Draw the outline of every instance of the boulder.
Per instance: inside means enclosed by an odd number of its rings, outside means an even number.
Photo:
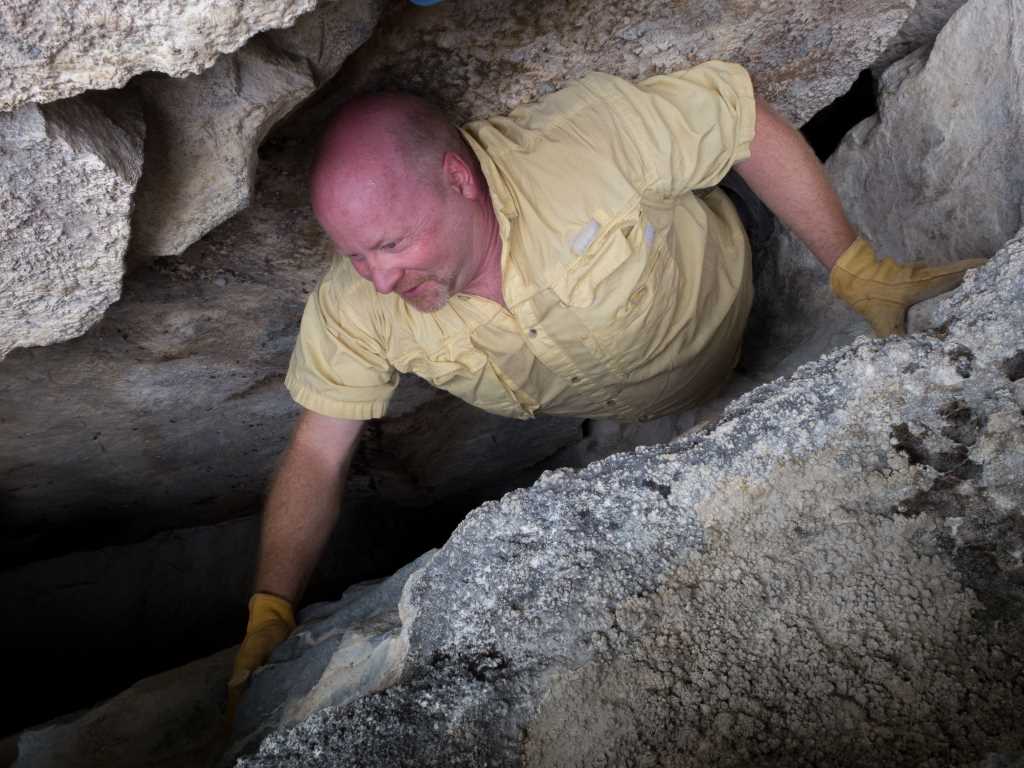
[[[94,96],[41,106],[27,105],[0,118],[0,360],[15,347],[48,345],[79,336],[95,323],[120,295],[133,195],[142,170],[144,126],[140,111],[129,99]]]
[[[250,204],[255,182],[258,145],[281,119],[335,73],[349,54],[365,41],[379,17],[383,1],[337,0],[300,17],[294,28],[269,32],[254,39],[230,56],[221,57],[212,67],[201,74],[181,79],[149,74],[133,82],[145,106],[148,128],[145,171],[140,185],[133,223],[133,254],[145,257],[180,254],[196,240]]]
[[[289,26],[298,15],[314,8],[317,0],[237,0],[181,3],[174,0],[101,0],[85,3],[67,3],[56,0],[8,0],[0,8],[0,110],[10,110],[25,102],[47,102],[68,97],[90,89],[110,89],[124,85],[131,76],[147,71],[159,71],[175,76],[197,73],[211,66],[220,54],[233,51],[261,30]]]
[[[887,67],[909,54],[919,47],[931,45],[937,35],[950,18],[967,0],[919,0],[899,31],[879,58],[871,66],[872,73],[877,77],[881,75]]]
[[[1024,526],[1024,229],[936,310],[942,325],[934,333],[880,340],[864,338],[738,399],[715,427],[667,445],[612,456],[579,472],[556,471],[471,513],[408,590],[407,655],[397,685],[312,715],[303,724],[265,739],[258,754],[238,762],[245,768],[366,765],[778,765],[981,764],[994,752],[1011,759],[1024,748],[1024,660],[1018,650],[1024,642]]]
[[[257,38],[232,55],[224,57],[200,75],[179,79],[149,74],[134,81],[145,105],[149,133],[146,144],[146,161],[133,220],[133,254],[147,257],[179,254],[199,238],[250,204],[255,179],[257,148],[272,126],[315,89],[306,64],[284,55]]]
[[[880,83],[879,114],[856,125],[829,161],[829,169],[852,222],[869,237],[879,251],[900,261],[923,258],[938,262],[993,254],[1021,225],[1024,181],[1024,160],[1016,149],[1024,138],[1024,4],[1019,0],[993,0],[967,3],[949,21],[931,49],[921,49],[886,70]]]
[[[826,0],[783,0],[773,3],[708,0],[680,3],[669,0],[633,0],[613,5],[559,1],[545,3],[542,14],[530,0],[461,0],[424,8],[408,5],[395,11],[346,68],[346,84],[289,130],[305,131],[352,93],[375,88],[396,88],[418,92],[447,108],[458,122],[501,114],[597,69],[632,79],[682,69],[711,58],[736,61],[749,67],[758,90],[791,119],[801,123],[848,89],[860,71],[871,64],[895,36],[915,4],[914,0],[870,0],[844,4]]]

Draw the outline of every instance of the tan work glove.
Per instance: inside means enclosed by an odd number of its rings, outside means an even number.
[[[246,633],[235,660],[232,676],[228,682],[228,699],[227,720],[228,728],[232,725],[239,701],[251,674],[264,663],[274,649],[289,636],[296,626],[292,606],[287,600],[267,593],[256,592],[249,601],[249,617]]]
[[[899,264],[890,259],[879,260],[869,242],[858,237],[838,259],[831,271],[830,286],[834,294],[867,319],[877,336],[906,333],[905,319],[907,310],[911,305],[955,288],[962,280],[965,271],[985,263],[986,259],[971,259],[931,267],[921,262]]]

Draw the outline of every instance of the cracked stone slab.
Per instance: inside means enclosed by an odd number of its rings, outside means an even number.
[[[140,110],[129,100],[98,95],[41,106],[27,105],[11,113],[0,113],[0,329],[0,360],[13,348],[54,344],[80,335],[101,318],[106,308],[120,297],[124,260],[129,238],[133,195],[142,170],[144,126]]]
[[[317,0],[221,0],[197,2],[178,0],[92,0],[68,3],[57,0],[6,0],[0,7],[0,111],[11,110],[25,102],[50,102],[94,89],[112,89],[124,85],[132,75],[154,70],[178,77],[198,73],[211,66],[220,54],[234,51],[259,31],[291,25],[299,15],[314,8]]]

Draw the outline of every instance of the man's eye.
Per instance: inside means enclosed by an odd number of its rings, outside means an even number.
[[[390,241],[381,245],[381,250],[394,250],[397,245],[397,241]]]

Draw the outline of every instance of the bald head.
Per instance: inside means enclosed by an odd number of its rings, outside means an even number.
[[[345,195],[379,194],[383,198],[390,198],[396,184],[408,187],[411,183],[424,188],[421,192],[437,188],[443,181],[442,163],[446,153],[455,153],[478,172],[475,157],[458,131],[438,108],[415,96],[397,93],[382,93],[358,97],[345,104],[330,120],[321,140],[311,174],[311,198],[319,218],[328,206],[335,207]]]

